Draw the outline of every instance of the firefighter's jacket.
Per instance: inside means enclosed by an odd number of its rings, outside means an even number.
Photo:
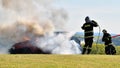
[[[105,45],[108,45],[112,43],[111,35],[108,33],[104,33],[102,39],[103,42],[105,42]]]
[[[82,27],[80,27],[84,30],[84,34],[85,38],[93,38],[93,27],[97,27],[99,25],[94,21],[90,21],[92,22],[88,22],[84,23]]]

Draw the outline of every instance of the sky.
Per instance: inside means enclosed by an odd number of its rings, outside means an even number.
[[[91,20],[95,20],[99,25],[101,29],[102,31],[102,29],[106,29],[109,33],[120,34],[119,27],[120,29],[120,3],[119,5],[120,1],[120,0],[55,0],[54,2],[54,6],[55,4],[56,8],[60,8],[64,9],[67,13],[68,15],[68,19],[66,23],[66,27],[68,31],[72,31],[83,32],[83,29],[82,31],[81,27],[85,21],[84,20],[86,16],[89,16]],[[96,32],[99,32],[99,28],[97,27],[98,28],[94,28],[95,33]]]

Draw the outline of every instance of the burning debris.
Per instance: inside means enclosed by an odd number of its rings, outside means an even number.
[[[28,40],[28,41],[21,42],[14,44],[10,50],[9,49],[10,54],[50,54],[46,52],[43,52],[40,48],[36,47],[33,43],[30,43],[32,42]]]
[[[36,40],[28,40],[14,44],[10,49],[9,52],[12,54],[80,54],[81,52],[81,47],[76,41],[75,43],[75,39],[70,41],[71,40],[66,39],[65,35],[59,34],[60,35],[56,35],[52,37],[47,38],[49,37],[46,38],[46,37],[37,38]]]

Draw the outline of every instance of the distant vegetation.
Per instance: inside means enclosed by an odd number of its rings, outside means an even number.
[[[93,44],[92,50],[91,54],[96,54],[105,55],[104,49],[105,51],[105,45],[103,44]],[[115,54],[120,55],[120,46],[115,46],[117,53]],[[83,47],[83,44],[82,45]]]
[[[117,37],[112,39],[114,44],[117,46],[120,46],[120,37]]]

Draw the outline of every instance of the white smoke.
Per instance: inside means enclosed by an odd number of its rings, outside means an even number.
[[[72,40],[71,41],[65,36],[67,35],[60,34],[59,35],[51,37],[47,37],[46,39],[46,37],[37,39],[36,43],[37,41],[37,46],[41,48],[41,50],[42,48],[44,52],[49,52],[53,54],[80,54],[81,53],[80,48],[79,50],[80,45],[76,43],[76,42]]]
[[[66,10],[61,9],[57,9],[50,5],[52,4],[51,0],[0,0],[0,51],[1,54],[8,53],[8,49],[13,45],[16,43],[21,42],[25,40],[25,38],[31,39],[36,43],[36,45],[45,51],[48,51],[54,54],[79,54],[80,52],[77,45],[72,45],[72,44],[67,37],[64,36],[66,35],[54,35],[54,31],[59,30],[65,30],[64,27],[65,23],[67,19],[67,15],[65,11]],[[33,40],[33,39],[37,39],[37,41]]]

